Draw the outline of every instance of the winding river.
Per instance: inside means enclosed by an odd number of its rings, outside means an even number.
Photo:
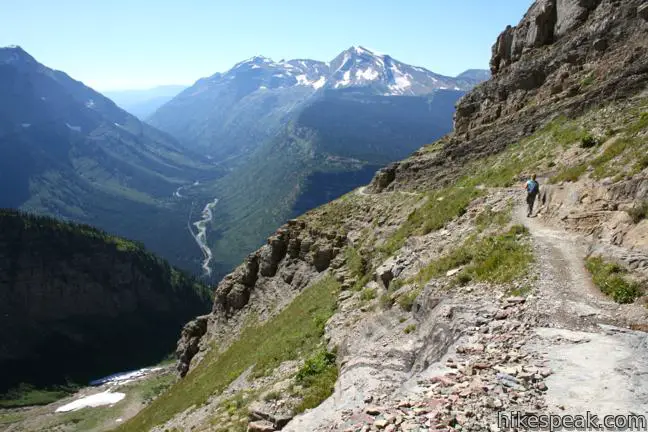
[[[212,222],[213,214],[213,209],[219,201],[217,197],[211,202],[207,203],[203,209],[201,215],[201,219],[193,223],[198,231],[197,235],[192,228],[190,223],[191,215],[188,221],[188,228],[202,252],[203,252],[204,258],[202,265],[205,276],[210,277],[212,272],[210,265],[213,258],[213,253],[207,242],[207,225]]]

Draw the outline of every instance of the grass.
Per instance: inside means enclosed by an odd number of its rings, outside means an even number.
[[[591,86],[595,81],[595,77],[594,73],[591,73],[586,76],[586,77],[582,79],[580,83],[581,87],[585,88]]]
[[[408,237],[415,235],[423,235],[435,230],[442,228],[450,221],[464,214],[471,201],[482,193],[478,190],[473,187],[452,187],[444,188],[428,194],[427,200],[422,206],[415,210],[409,215],[407,220],[398,229],[380,248],[381,252],[388,256],[392,255],[403,246]]]
[[[420,294],[421,292],[421,288],[417,287],[404,294],[398,297],[397,302],[400,307],[405,311],[411,311],[414,303]]]
[[[571,166],[565,167],[557,174],[549,179],[549,183],[559,183],[565,181],[570,182],[574,182],[578,180],[585,172],[587,168],[587,164],[578,164]]]
[[[615,302],[624,304],[631,303],[642,294],[638,283],[626,279],[627,271],[617,264],[604,261],[602,257],[599,256],[595,257],[589,257],[586,261],[586,267],[591,274],[594,284],[604,293],[612,298]]]
[[[170,372],[169,373],[161,374],[155,377],[144,380],[142,380],[139,389],[143,401],[148,404],[173,385],[176,378],[174,373]]]
[[[51,387],[53,388],[38,388],[31,385],[23,383],[0,396],[0,408],[12,408],[24,406],[45,405],[56,401],[70,395],[76,391],[78,387],[74,385]]]
[[[26,413],[10,412],[8,413],[0,413],[0,426],[7,425],[19,422],[23,420],[27,415]]]
[[[520,287],[517,287],[508,291],[508,294],[511,296],[526,297],[532,290],[531,286],[527,285],[524,285]]]
[[[336,354],[325,350],[321,349],[308,359],[306,361],[295,377],[297,383],[301,385],[303,389],[301,393],[302,399],[301,403],[295,408],[295,412],[299,413],[317,406],[332,394],[338,375],[338,370],[336,362]]]
[[[514,225],[507,232],[482,238],[470,237],[460,246],[449,253],[430,263],[419,271],[412,281],[421,287],[431,279],[443,275],[449,270],[462,266],[465,266],[457,275],[456,283],[464,284],[470,281],[482,281],[496,283],[508,283],[525,275],[533,259],[530,246],[521,240],[529,234],[523,225]]]
[[[268,401],[267,402],[271,401],[275,401],[281,399],[282,395],[283,394],[279,391],[270,391],[263,396],[264,401]]]
[[[610,170],[608,164],[620,155],[627,149],[636,144],[635,139],[625,137],[621,137],[609,144],[602,153],[593,160],[591,164],[594,168],[593,177],[597,179],[616,173]]]
[[[229,348],[220,353],[215,349],[208,353],[203,361],[191,370],[189,374],[160,396],[131,420],[121,426],[118,431],[138,431],[147,430],[167,421],[176,414],[185,410],[193,405],[199,406],[207,401],[210,396],[220,393],[245,370],[253,366],[252,374],[257,377],[267,375],[282,362],[311,355],[318,349],[324,332],[324,326],[329,317],[334,313],[339,285],[332,276],[326,276],[301,292],[285,309],[276,316],[263,324],[246,328]]]
[[[632,218],[633,222],[636,224],[647,217],[648,213],[648,201],[644,200],[627,211],[628,215]]]
[[[367,260],[359,253],[357,249],[352,246],[348,246],[345,250],[346,263],[351,275],[356,280],[351,290],[357,291],[361,291],[364,287],[371,279],[371,274],[368,270],[367,265]]]
[[[477,215],[474,221],[475,225],[480,232],[491,226],[504,227],[511,219],[511,214],[513,203],[509,201],[509,204],[505,210],[494,212],[491,207],[487,207],[481,212]]]
[[[412,324],[411,324],[407,326],[406,326],[403,331],[405,334],[409,334],[415,331],[416,329],[416,325]]]
[[[575,143],[580,142],[589,135],[585,129],[574,121],[570,120],[563,116],[559,116],[540,130],[540,134],[547,134],[553,141],[553,142],[562,146],[567,147]]]
[[[643,111],[645,112],[640,113],[637,119],[632,123],[628,126],[627,131],[629,134],[634,135],[648,128],[648,111]]]
[[[376,298],[376,290],[372,288],[365,288],[361,291],[360,298],[361,300],[367,302],[372,300]]]
[[[379,299],[379,301],[381,309],[385,310],[390,309],[393,305],[393,301],[392,296],[388,293],[383,293]]]

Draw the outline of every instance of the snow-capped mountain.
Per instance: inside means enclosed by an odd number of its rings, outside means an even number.
[[[471,87],[464,82],[452,77],[447,77],[430,71],[424,68],[405,64],[385,54],[381,54],[362,47],[352,47],[339,55],[331,62],[326,84],[327,87],[336,89],[352,87],[356,88],[369,87],[384,95],[420,95],[429,93],[440,89],[467,90]]]
[[[355,95],[362,97],[430,96],[439,91],[455,92],[454,97],[458,98],[478,82],[473,78],[444,76],[416,66],[412,66],[363,47],[355,46],[344,51],[329,62],[301,59],[275,61],[263,56],[256,56],[240,62],[227,71],[201,79],[156,111],[148,120],[153,125],[179,138],[191,147],[205,151],[216,160],[247,153],[272,136],[289,120],[300,113],[303,108],[323,98],[329,100],[336,95]]]
[[[370,89],[372,93],[386,95],[408,95],[413,96],[431,93],[436,90],[468,90],[474,86],[474,78],[450,77],[434,73],[424,68],[406,64],[394,59],[388,55],[379,53],[360,46],[354,46],[342,52],[329,63],[308,59],[282,60],[278,62],[263,56],[256,56],[238,63],[224,73],[218,73],[209,78],[201,80],[197,83],[209,83],[216,85],[225,81],[243,83],[248,90],[283,89],[296,86],[307,87],[315,91],[321,89]]]

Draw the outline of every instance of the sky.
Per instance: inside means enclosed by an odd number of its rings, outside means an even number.
[[[0,46],[19,45],[46,66],[63,71],[99,91],[149,88],[167,84],[191,84],[200,78],[228,70],[236,63],[256,55],[264,55],[274,60],[304,58],[328,61],[350,46],[359,45],[387,54],[405,63],[424,67],[440,74],[454,76],[470,68],[487,68],[492,46],[498,34],[508,25],[516,25],[533,1],[527,0],[331,0],[324,1],[286,0],[0,0]]]

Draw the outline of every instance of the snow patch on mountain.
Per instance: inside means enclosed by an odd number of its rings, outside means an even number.
[[[355,75],[357,79],[374,80],[378,78],[380,74],[376,71],[369,67],[368,69],[364,70],[357,70]]]
[[[316,89],[318,89],[324,86],[325,85],[327,80],[326,79],[324,76],[321,76],[320,79],[313,83],[313,87]]]

